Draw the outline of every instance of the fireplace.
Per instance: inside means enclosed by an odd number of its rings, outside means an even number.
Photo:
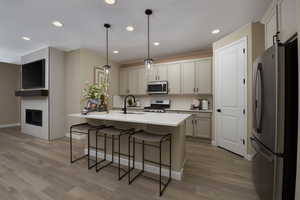
[[[26,109],[26,120],[25,120],[27,124],[29,124],[42,127],[42,110],[36,110],[30,109]]]

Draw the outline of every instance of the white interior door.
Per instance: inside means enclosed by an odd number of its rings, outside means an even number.
[[[247,43],[246,37],[243,39],[225,47],[217,50],[215,54],[216,57],[215,62],[215,81],[216,115],[216,133],[217,145],[230,151],[240,155],[245,156],[246,152],[246,105],[246,79],[247,57],[246,47]]]

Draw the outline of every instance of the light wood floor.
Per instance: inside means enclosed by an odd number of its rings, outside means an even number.
[[[114,168],[108,168],[98,173],[93,170],[87,170],[87,163],[85,160],[71,165],[69,162],[69,145],[67,139],[57,140],[51,143],[21,134],[18,128],[8,128],[6,129],[0,129],[0,200],[7,200],[80,200],[149,200],[153,199],[172,200],[253,200],[258,199],[251,179],[251,163],[237,156],[218,148],[213,147],[208,144],[201,143],[187,142],[187,159],[183,181],[172,181],[166,191],[163,197],[158,197],[158,186],[156,182],[141,177],[129,186],[126,178],[119,182],[117,179],[117,170]]]

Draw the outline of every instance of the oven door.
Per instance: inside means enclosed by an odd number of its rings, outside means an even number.
[[[147,88],[148,94],[167,94],[168,92],[168,86],[167,82],[149,82]]]

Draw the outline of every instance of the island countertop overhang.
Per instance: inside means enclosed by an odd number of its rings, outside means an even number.
[[[124,114],[120,111],[111,111],[108,113],[90,113],[86,115],[83,115],[79,113],[71,114],[68,115],[68,116],[88,119],[92,119],[105,120],[123,122],[136,123],[154,125],[163,126],[176,127],[178,126],[191,116],[191,114],[187,114],[167,113],[160,113],[138,112],[133,112],[129,114]]]

